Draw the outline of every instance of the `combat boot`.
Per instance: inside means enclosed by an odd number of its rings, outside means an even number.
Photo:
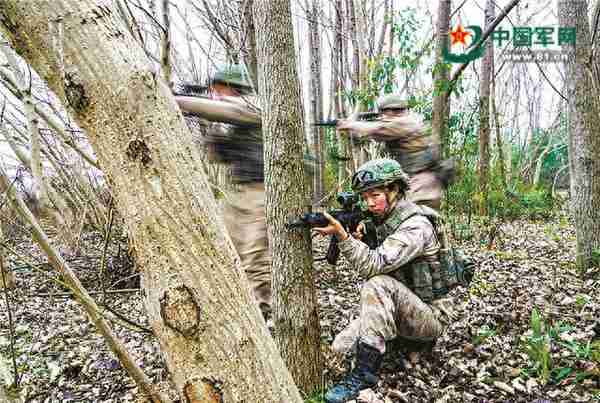
[[[383,358],[383,354],[376,349],[368,345],[361,342],[357,348],[357,360],[355,368],[339,383],[331,388],[325,395],[325,401],[328,403],[343,403],[356,398],[361,390],[371,387],[377,384],[378,379],[377,375],[381,366]]]

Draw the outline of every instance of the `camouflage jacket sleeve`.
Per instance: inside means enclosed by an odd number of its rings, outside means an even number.
[[[408,219],[376,249],[372,250],[365,244],[351,236],[338,244],[341,252],[350,263],[359,270],[361,274],[367,278],[391,272],[401,267],[420,256],[437,253],[439,247],[431,224],[425,216],[415,216]]]
[[[347,129],[351,130],[359,137],[369,136],[376,140],[385,141],[395,140],[404,137],[421,133],[425,128],[421,118],[415,114],[408,114],[410,115],[390,118],[384,118],[380,120],[372,121],[345,121],[344,125]]]
[[[235,102],[231,99],[216,100],[207,98],[183,96],[176,96],[175,98],[179,106],[182,110],[199,116],[208,120],[226,123],[243,126],[259,127],[261,124],[260,111],[255,108],[251,108],[249,104],[245,104],[241,102]]]
[[[383,122],[379,121],[372,121],[344,120],[344,127],[347,129],[352,131],[354,136],[359,137],[372,136],[384,127]]]
[[[425,128],[421,118],[415,114],[407,114],[409,115],[384,119],[382,121],[382,126],[378,131],[374,133],[373,138],[382,141],[387,141],[399,139],[420,134]]]

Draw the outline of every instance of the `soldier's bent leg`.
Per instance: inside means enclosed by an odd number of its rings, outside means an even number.
[[[266,320],[270,315],[271,309],[271,258],[268,243],[264,204],[264,186],[261,182],[256,184],[242,185],[240,193],[236,195],[236,199],[226,206],[225,215],[225,222],[235,247],[240,257],[242,268],[245,272],[252,292]]]
[[[384,275],[378,275],[368,280],[364,285],[361,291],[361,312],[360,341],[368,344],[376,348],[381,352],[385,352],[385,342],[400,336],[414,340],[425,342],[434,340],[441,335],[444,326],[439,320],[435,311],[411,291],[401,282],[390,276]]]

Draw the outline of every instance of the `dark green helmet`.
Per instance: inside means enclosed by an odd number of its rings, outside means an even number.
[[[227,65],[220,68],[216,71],[212,79],[212,83],[220,83],[248,90],[252,88],[249,77],[244,67],[240,65],[234,64],[230,65]]]
[[[408,102],[404,98],[399,95],[390,94],[386,95],[380,97],[377,101],[379,111],[398,109],[408,109],[409,107]]]
[[[373,188],[387,186],[397,182],[401,191],[407,190],[409,185],[409,177],[402,169],[399,163],[392,159],[384,158],[372,160],[360,166],[352,179],[352,189],[356,192],[363,192]]]

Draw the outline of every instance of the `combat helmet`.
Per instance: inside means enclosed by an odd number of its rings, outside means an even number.
[[[401,192],[407,191],[409,184],[409,177],[402,169],[400,164],[395,160],[387,158],[382,158],[369,161],[359,167],[357,171],[352,178],[352,190],[360,193],[376,187],[381,187],[389,185],[393,183],[398,183]]]
[[[246,70],[243,66],[236,64],[231,64],[222,66],[216,71],[212,78],[211,83],[220,83],[232,86],[244,90],[251,90],[252,88],[248,74]]]
[[[408,109],[409,107],[408,101],[399,95],[391,94],[387,94],[389,95],[384,95],[378,98],[377,104],[379,111],[399,109]]]

